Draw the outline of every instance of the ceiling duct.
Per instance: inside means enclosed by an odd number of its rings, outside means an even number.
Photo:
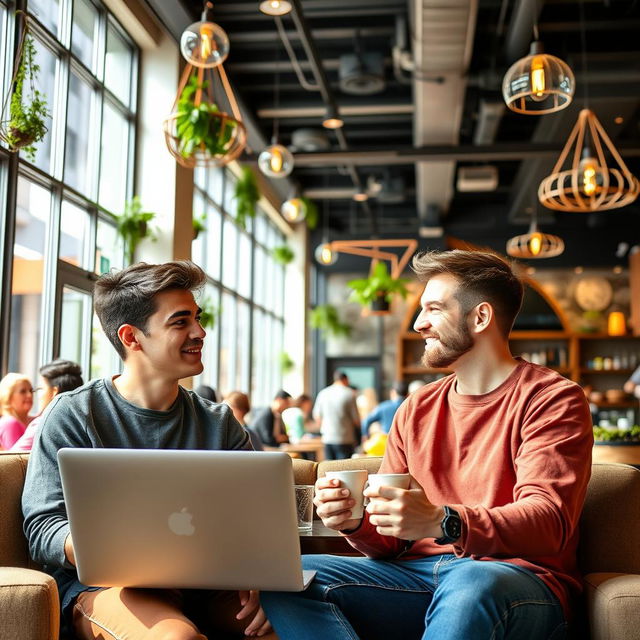
[[[498,171],[496,167],[492,165],[486,165],[482,166],[462,167],[458,168],[457,185],[458,192],[487,192],[494,191],[497,187],[499,182]]]
[[[384,69],[384,62],[383,55],[378,52],[347,54],[340,56],[339,77],[339,85],[342,92],[353,95],[370,95],[382,92],[385,88]]]
[[[397,204],[405,201],[406,197],[405,188],[405,182],[403,176],[395,176],[385,175],[379,182],[380,187],[375,196],[380,203],[387,204]]]
[[[310,128],[301,128],[293,131],[291,138],[291,149],[295,151],[308,152],[326,151],[331,147],[327,134],[322,130]]]

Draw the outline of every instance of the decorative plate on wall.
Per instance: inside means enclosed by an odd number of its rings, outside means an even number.
[[[576,286],[574,296],[577,303],[584,311],[602,311],[608,307],[611,303],[613,295],[613,289],[611,284],[606,278],[597,276],[590,276],[581,279]]]

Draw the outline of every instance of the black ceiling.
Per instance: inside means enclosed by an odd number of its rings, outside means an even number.
[[[545,266],[583,265],[606,266],[625,262],[615,254],[619,243],[640,244],[640,203],[602,214],[556,213],[537,205],[537,185],[551,170],[588,94],[588,101],[635,175],[640,175],[640,12],[639,0],[478,0],[471,57],[467,66],[457,142],[443,147],[456,161],[452,193],[445,210],[422,207],[422,220],[418,212],[414,142],[416,126],[416,96],[437,89],[442,79],[437,73],[415,72],[419,82],[410,82],[406,70],[400,79],[394,74],[392,49],[404,35],[412,54],[430,44],[416,37],[415,15],[437,3],[427,0],[295,0],[298,24],[292,15],[282,17],[282,24],[308,83],[315,81],[300,31],[307,27],[329,83],[330,91],[344,118],[343,139],[320,126],[325,103],[320,92],[303,89],[272,18],[259,12],[258,1],[215,2],[212,18],[228,32],[232,50],[224,67],[245,106],[250,110],[266,141],[272,137],[276,108],[280,142],[291,146],[293,131],[308,127],[327,134],[331,152],[382,152],[382,159],[368,165],[358,157],[350,170],[343,155],[330,164],[297,150],[299,161],[291,177],[318,203],[323,219],[313,241],[318,241],[324,227],[334,238],[418,237],[420,226],[442,226],[444,235],[504,252],[507,238],[527,231],[532,208],[536,210],[542,230],[561,236],[567,245],[564,256],[543,261]],[[482,137],[479,128],[488,125],[482,108],[501,103],[501,80],[510,63],[527,54],[535,15],[545,50],[569,63],[577,78],[574,104],[559,113],[543,116],[524,116],[505,109],[495,129]],[[379,52],[384,60],[385,90],[371,95],[355,95],[342,92],[339,82],[340,57],[358,48],[365,53]],[[498,168],[499,186],[491,192],[459,192],[454,183],[461,167],[488,164]],[[350,196],[357,181],[363,187],[385,185],[381,198],[372,197],[364,204],[354,202]],[[198,20],[203,4],[195,0],[183,0],[190,13]],[[422,246],[439,246],[443,240],[422,239]],[[476,6],[475,0],[456,0],[450,4]],[[400,151],[410,156],[402,161],[390,153]],[[274,90],[278,68],[279,97]],[[394,198],[393,182],[401,188]],[[423,179],[429,184],[428,164]]]

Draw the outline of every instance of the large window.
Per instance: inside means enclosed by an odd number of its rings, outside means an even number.
[[[120,214],[132,193],[136,111],[138,48],[100,0],[28,0],[25,4],[30,17],[40,71],[38,87],[46,96],[50,113],[45,138],[37,144],[34,161],[21,151],[16,162],[10,162],[12,154],[0,146],[0,183],[8,186],[0,192],[9,227],[15,229],[11,243],[0,249],[12,254],[11,295],[7,344],[0,344],[0,350],[8,354],[3,363],[9,370],[24,372],[37,382],[37,367],[57,355],[81,362],[86,379],[114,370],[119,365],[115,353],[98,334],[91,313],[91,285],[96,276],[114,267],[123,267],[123,247],[116,232],[114,215]],[[2,101],[6,96],[13,63],[15,2],[0,1],[0,59],[3,63]]]
[[[284,243],[283,235],[259,207],[256,218],[247,220],[246,230],[240,227],[235,219],[234,176],[230,171],[217,169],[195,171],[194,217],[206,216],[206,231],[201,233],[193,244],[193,259],[207,272],[208,282],[202,297],[217,310],[214,329],[209,329],[205,344],[205,369],[197,383],[213,386],[221,397],[234,390],[249,393],[253,407],[268,404],[281,385],[280,354],[282,350],[284,321],[283,316],[284,269],[271,258],[271,249]]]

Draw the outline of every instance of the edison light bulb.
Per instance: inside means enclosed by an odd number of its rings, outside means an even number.
[[[542,234],[539,232],[534,232],[528,242],[529,250],[533,256],[537,256],[540,252],[542,248]]]
[[[229,40],[225,31],[217,24],[206,21],[202,21],[192,24],[186,28],[181,37],[180,46],[182,55],[192,65],[203,68],[211,68],[223,63],[229,53]]]
[[[281,207],[281,213],[285,219],[292,223],[299,222],[305,218],[306,214],[306,206],[302,198],[294,197],[286,200]]]
[[[581,160],[579,167],[582,192],[583,191],[585,195],[590,196],[594,195],[598,188],[597,176],[598,174],[598,164],[596,159],[592,157],[586,157]]]
[[[547,97],[546,90],[544,60],[543,56],[535,56],[531,63],[531,72],[530,76],[531,86],[531,99],[537,102],[542,101]]]
[[[315,258],[319,263],[327,266],[335,263],[338,257],[336,252],[332,250],[330,243],[323,243],[316,248],[315,253]]]
[[[291,152],[285,147],[279,144],[272,144],[263,150],[258,157],[258,165],[263,174],[275,178],[283,178],[290,174],[293,168],[294,162]]]

